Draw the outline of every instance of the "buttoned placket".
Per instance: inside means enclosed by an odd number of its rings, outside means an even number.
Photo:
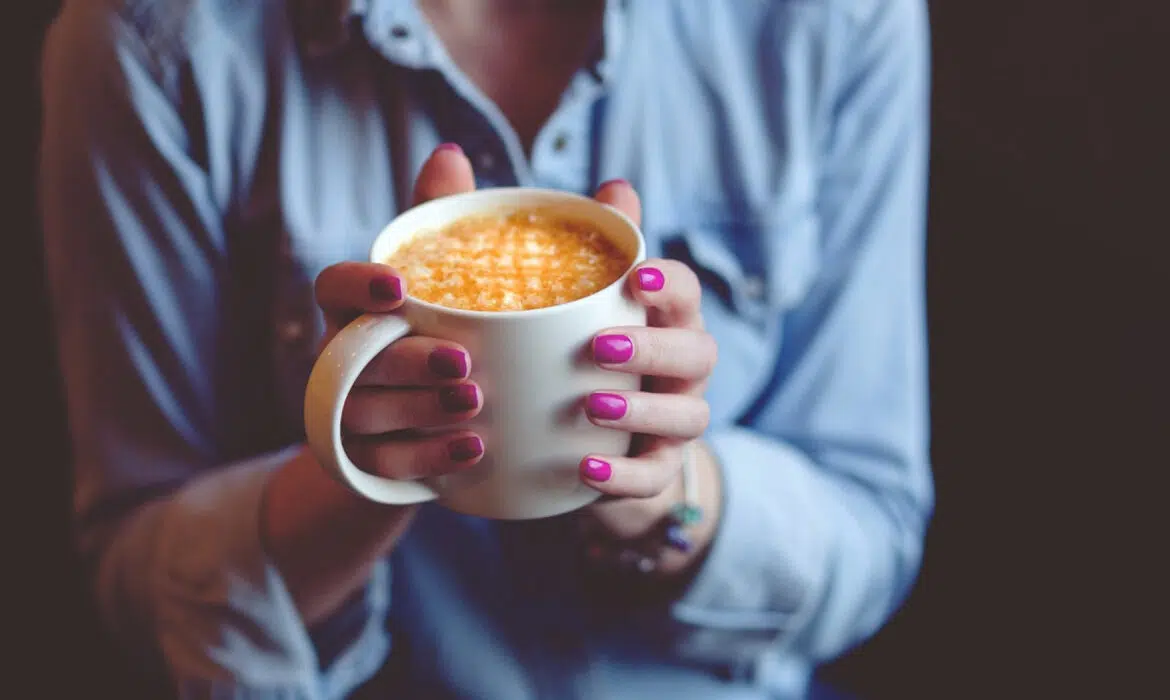
[[[534,141],[531,159],[526,158],[519,137],[495,104],[491,102],[449,58],[433,32],[407,2],[373,22],[370,33],[387,58],[415,68],[434,68],[446,79],[454,104],[444,111],[459,134],[459,142],[472,162],[479,187],[516,185],[545,187],[582,193],[591,189],[590,175],[592,107],[602,92],[601,78],[584,70],[574,77],[560,104]],[[537,585],[525,594],[533,608],[547,611],[524,623],[524,652],[537,697],[579,696],[590,686],[588,636],[580,606],[568,603],[580,597],[570,593],[566,601],[550,591],[572,592],[575,577],[560,569],[553,584]],[[546,537],[530,541],[518,531],[504,537],[505,559],[526,570],[538,570],[553,558],[562,558],[567,552],[538,551],[550,547]],[[556,547],[573,547],[572,542],[562,541]],[[420,149],[430,144],[413,144]]]
[[[603,87],[594,76],[583,70],[575,76],[565,94],[560,105],[539,133],[533,144],[530,167],[535,186],[587,194],[597,183],[591,182],[593,153],[591,148],[594,108],[603,91]]]
[[[500,110],[455,66],[413,1],[380,2],[372,0],[362,8],[363,26],[367,43],[392,63],[412,71],[435,70],[444,77],[456,103],[447,115],[452,123],[437,125],[432,114],[420,114],[433,132],[435,143],[418,142],[427,131],[413,124],[406,132],[411,138],[410,150],[423,157],[437,144],[444,126],[458,132],[460,144],[473,163],[479,186],[536,186],[585,193],[598,183],[590,182],[593,109],[604,88],[606,66],[598,65],[575,75],[560,104],[535,139],[530,161],[526,156],[519,138]],[[573,695],[590,685],[586,625],[578,605],[565,610],[560,599],[541,594],[550,590],[571,591],[573,576],[562,570],[555,585],[533,588],[534,604],[548,612],[529,622],[525,654],[533,660],[528,664],[540,697]],[[302,345],[308,338],[304,321],[286,319],[277,325],[277,336],[288,345]],[[541,556],[534,552],[520,558],[528,569],[538,569],[554,552]],[[615,19],[606,17],[606,34],[614,33]],[[513,546],[530,547],[522,542],[512,542]],[[571,542],[561,542],[557,547],[573,546]],[[397,149],[408,144],[392,144]]]
[[[417,70],[431,69],[441,74],[452,93],[452,103],[446,106],[448,123],[434,124],[432,115],[426,115],[435,131],[435,143],[411,143],[412,149],[425,157],[447,130],[458,133],[458,142],[472,162],[478,185],[482,187],[531,184],[531,178],[519,139],[500,111],[454,64],[413,1],[412,2],[373,3],[365,23],[367,40],[388,60],[405,68]],[[427,95],[429,101],[448,99],[444,96]],[[417,135],[417,129],[412,128],[411,133]]]

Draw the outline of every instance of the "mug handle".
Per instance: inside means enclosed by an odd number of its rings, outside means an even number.
[[[390,314],[366,314],[344,327],[321,352],[310,374],[305,395],[304,418],[308,446],[320,464],[333,476],[360,495],[377,502],[393,505],[416,504],[437,499],[439,494],[421,482],[392,480],[363,471],[354,464],[344,450],[341,438],[341,418],[345,401],[358,377],[364,369],[381,351],[410,332],[410,325],[401,316]]]

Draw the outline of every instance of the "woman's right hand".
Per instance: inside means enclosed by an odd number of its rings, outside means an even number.
[[[343,443],[352,460],[364,470],[390,478],[407,479],[443,473],[473,465],[481,459],[485,447],[477,435],[455,425],[479,413],[484,398],[476,385],[466,379],[473,361],[458,344],[421,337],[407,337],[391,345],[366,368],[343,408]],[[326,617],[368,580],[373,563],[389,552],[408,527],[416,507],[387,506],[363,499],[336,480],[305,449],[271,475],[262,499],[261,536],[307,625]],[[389,313],[400,307],[405,288],[389,266],[368,263],[342,263],[326,269],[316,280],[316,295],[327,321],[325,344],[345,325],[362,313]],[[416,182],[413,204],[474,189],[475,183],[470,162],[456,145],[437,148],[424,165]],[[417,430],[424,427],[437,428],[443,433],[424,437]]]
[[[363,371],[346,400],[342,415],[343,444],[349,457],[362,470],[391,479],[408,480],[447,473],[474,465],[482,458],[485,446],[481,437],[470,430],[454,427],[479,413],[484,399],[478,386],[468,379],[472,363],[468,351],[457,343],[412,335],[395,342],[378,355]],[[393,313],[402,303],[404,284],[392,268],[381,264],[345,262],[326,268],[316,280],[316,299],[325,314],[327,329],[324,342],[328,342],[339,329],[362,313]],[[452,428],[423,434],[418,429]]]
[[[484,401],[479,388],[467,379],[472,360],[464,347],[452,342],[420,337],[406,337],[394,343],[373,360],[358,379],[345,404],[342,419],[343,444],[352,461],[366,472],[394,479],[414,479],[446,473],[475,465],[482,457],[485,447],[481,437],[466,429],[445,431],[440,435],[422,436],[416,429],[453,426],[478,414]],[[392,268],[382,264],[347,262],[328,267],[316,280],[316,298],[327,319],[323,348],[339,329],[363,313],[389,313],[401,306],[406,286]],[[456,144],[443,144],[433,152],[420,170],[414,189],[412,207],[439,198],[476,189],[471,163]]]

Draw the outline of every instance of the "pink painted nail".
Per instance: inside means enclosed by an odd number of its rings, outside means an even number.
[[[623,185],[632,187],[631,183],[627,180],[623,178],[614,178],[604,182],[599,186],[599,190],[612,185]]]
[[[586,403],[586,411],[591,417],[603,420],[617,420],[625,416],[628,409],[628,404],[625,398],[617,394],[597,392],[590,395]]]
[[[449,413],[461,413],[473,410],[479,405],[478,390],[474,384],[461,384],[457,386],[444,388],[439,391],[439,403],[442,409]]]
[[[469,461],[478,457],[484,453],[484,444],[482,440],[479,436],[468,436],[451,441],[447,446],[448,452],[451,459],[458,462]]]
[[[392,276],[378,276],[370,280],[369,285],[369,292],[371,296],[375,301],[386,302],[398,301],[402,299],[402,288],[400,279]]]
[[[584,477],[590,480],[600,482],[608,481],[612,475],[612,468],[610,464],[602,460],[594,458],[587,458],[582,462],[580,471]]]
[[[467,377],[469,367],[468,358],[465,352],[451,348],[437,348],[430,353],[427,360],[428,369],[437,377],[447,379],[461,379]]]
[[[633,356],[634,349],[632,341],[627,335],[601,335],[596,337],[593,342],[593,355],[596,362],[603,364],[621,364],[629,361]]]
[[[451,142],[447,142],[442,144],[436,148],[436,152],[441,151],[452,152],[456,153],[463,154],[463,150],[458,144]]]
[[[640,288],[644,291],[659,291],[663,289],[665,282],[664,274],[657,268],[648,266],[638,269],[637,273],[637,277]]]

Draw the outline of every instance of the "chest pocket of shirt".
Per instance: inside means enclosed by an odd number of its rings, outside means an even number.
[[[768,222],[714,217],[704,217],[663,230],[661,239],[664,255],[687,262],[697,273],[704,285],[704,295],[715,295],[724,311],[766,335],[785,312],[802,302],[815,277],[819,262],[819,231],[816,218],[811,211]]]
[[[715,216],[695,217],[670,226],[647,226],[648,236],[661,247],[662,255],[684,262],[694,270],[703,285],[703,314],[706,327],[719,343],[719,360],[710,379],[707,397],[711,410],[712,425],[730,424],[743,414],[771,376],[783,339],[781,322],[786,311],[795,307],[804,299],[816,275],[819,259],[819,232],[815,217],[811,213],[765,224],[747,219]]]

